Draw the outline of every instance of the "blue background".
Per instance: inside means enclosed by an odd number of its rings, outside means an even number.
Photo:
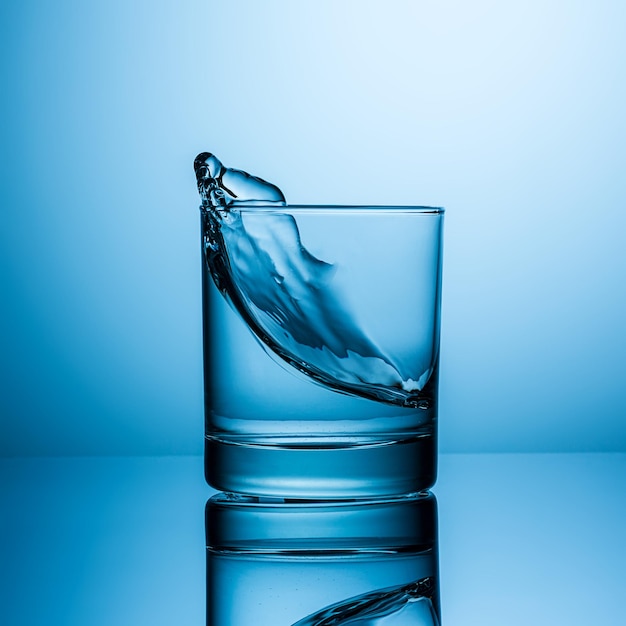
[[[442,452],[626,451],[625,333],[626,65],[626,5],[618,0],[501,2],[341,1],[200,2],[25,0],[0,7],[2,94],[0,109],[3,226],[0,230],[0,455],[200,454],[202,442],[199,221],[192,160],[202,150],[214,151],[228,165],[242,168],[277,183],[291,202],[321,202],[430,204],[446,206],[440,431]]]

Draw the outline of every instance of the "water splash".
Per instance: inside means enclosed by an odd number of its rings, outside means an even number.
[[[384,626],[439,626],[439,622],[433,603],[435,584],[433,578],[427,577],[411,584],[379,590],[336,603],[297,622],[292,626]]]
[[[420,394],[431,373],[430,369],[424,372],[406,372],[377,346],[354,322],[355,316],[348,310],[340,291],[332,281],[337,267],[313,256],[303,245],[295,218],[279,208],[286,206],[284,195],[275,185],[240,170],[225,167],[212,153],[199,154],[194,163],[199,192],[202,200],[204,250],[206,263],[218,289],[243,319],[266,350],[279,363],[327,388],[343,393],[401,406],[428,408],[428,398]],[[275,206],[277,211],[268,215],[267,206]],[[248,210],[255,206],[264,206],[262,211]]]
[[[194,168],[203,206],[224,209],[235,202],[255,202],[285,204],[285,199],[281,191],[274,185],[240,170],[225,167],[213,154],[205,152],[198,155],[194,162]]]

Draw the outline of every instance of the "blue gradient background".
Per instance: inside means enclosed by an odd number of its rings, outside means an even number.
[[[621,1],[431,2],[268,1],[199,2],[27,0],[0,7],[2,226],[0,230],[0,455],[124,455],[201,454],[202,441],[199,222],[191,162],[198,151],[210,149],[229,165],[243,168],[279,184],[291,202],[414,203],[446,206],[440,443],[442,452],[626,451],[625,333],[626,129],[626,5]]]

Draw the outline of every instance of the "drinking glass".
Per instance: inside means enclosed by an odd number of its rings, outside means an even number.
[[[417,206],[338,206],[255,204],[231,207],[216,219],[212,211],[202,206],[203,329],[205,400],[205,472],[208,483],[220,491],[255,495],[322,499],[371,498],[416,492],[430,488],[436,481],[437,449],[437,394],[439,351],[443,209]]]

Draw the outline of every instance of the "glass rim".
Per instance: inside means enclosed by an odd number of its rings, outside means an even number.
[[[226,208],[248,212],[278,212],[293,211],[305,213],[334,213],[373,213],[404,214],[435,215],[443,215],[446,210],[442,207],[438,207],[422,205],[382,205],[374,204],[370,205],[316,204],[286,204],[253,202],[249,203],[232,203]],[[208,208],[202,203],[199,207],[201,212],[205,212]]]

